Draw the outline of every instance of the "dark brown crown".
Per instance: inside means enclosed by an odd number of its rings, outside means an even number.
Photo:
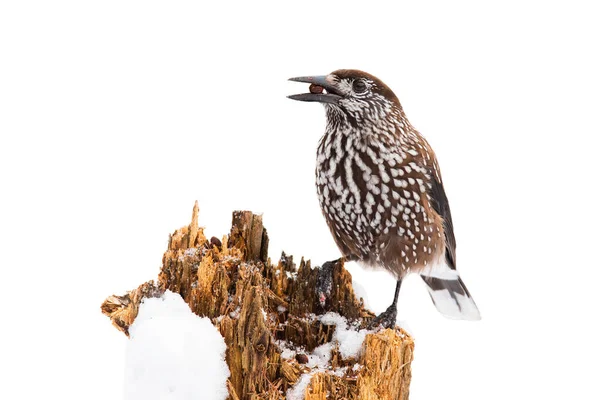
[[[375,86],[374,85],[373,91],[380,94],[389,100],[395,103],[400,106],[399,100],[392,90],[382,81],[378,78],[366,72],[360,70],[352,69],[340,69],[331,73],[341,79],[355,79],[364,78],[374,82]]]

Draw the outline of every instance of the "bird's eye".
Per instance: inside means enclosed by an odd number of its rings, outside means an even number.
[[[353,82],[353,91],[356,93],[362,93],[366,91],[367,90],[367,86],[365,82],[363,80],[359,79]]]

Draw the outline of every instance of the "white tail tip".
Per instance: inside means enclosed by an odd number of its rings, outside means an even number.
[[[421,276],[427,285],[428,290],[432,300],[439,312],[446,317],[451,319],[474,320],[480,320],[481,316],[477,306],[460,278],[453,280],[447,280],[431,277]]]

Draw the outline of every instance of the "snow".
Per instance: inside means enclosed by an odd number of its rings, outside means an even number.
[[[277,341],[276,341],[280,349],[282,349],[281,358],[284,359],[290,359],[294,358],[297,353],[298,352],[294,349],[287,347],[286,346],[286,342],[279,340]]]
[[[338,344],[340,353],[343,358],[357,357],[359,354],[366,335],[373,331],[362,329],[358,331],[354,329],[349,329],[346,318],[343,317],[336,313],[329,312],[320,318],[321,322],[326,325],[335,325],[336,329],[334,333],[332,341]]]
[[[309,360],[304,365],[312,369],[324,370],[328,367],[331,356],[331,352],[333,349],[333,343],[326,343],[315,348],[311,354],[306,354],[303,348],[297,348],[290,345],[290,343],[282,340],[275,341],[281,350],[281,359],[294,359],[297,354],[305,354]]]
[[[196,248],[189,248],[185,250],[184,253],[185,256],[194,256],[198,253],[198,249]]]
[[[333,346],[331,342],[318,346],[314,349],[312,354],[308,355],[308,361],[306,365],[311,368],[317,368],[322,370],[328,367],[331,356],[331,351],[333,350]]]
[[[306,397],[304,395],[306,388],[307,388],[314,373],[314,371],[312,372],[303,374],[299,379],[295,386],[287,390],[286,396],[286,400],[302,400]]]
[[[208,400],[222,400],[227,398],[226,380],[229,376],[229,371],[224,359],[226,347],[223,338],[208,318],[201,318],[192,313],[180,295],[168,291],[160,298],[144,299],[136,319],[130,328],[130,339],[127,343],[125,373],[125,400],[147,400],[160,399],[183,400],[199,399]]]
[[[318,318],[324,325],[335,325],[336,328],[331,341],[315,348],[311,354],[307,354],[308,360],[306,366],[312,370],[303,374],[295,385],[286,392],[286,400],[299,400],[304,398],[304,392],[309,383],[311,378],[315,372],[324,371],[329,368],[329,364],[332,351],[336,345],[340,353],[343,358],[354,357],[359,357],[365,337],[371,331],[363,329],[358,331],[349,326],[346,319],[335,312],[330,312]],[[301,351],[287,347],[285,342],[278,341],[278,344],[283,351],[281,355],[283,359],[289,359],[294,358],[297,353]],[[346,367],[336,369],[333,373],[338,376],[343,376],[347,369]]]
[[[240,310],[241,312],[241,307],[238,306],[237,308],[229,313],[229,316],[233,319],[237,319],[239,316]]]

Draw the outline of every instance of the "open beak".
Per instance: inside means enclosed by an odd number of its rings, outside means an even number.
[[[337,104],[341,97],[336,90],[335,83],[331,77],[331,75],[325,75],[321,76],[310,76],[289,78],[290,81],[309,83],[315,86],[311,86],[311,88],[316,86],[325,89],[327,93],[314,93],[314,92],[298,94],[288,96],[288,98],[295,100],[311,102],[316,102],[333,104]]]

